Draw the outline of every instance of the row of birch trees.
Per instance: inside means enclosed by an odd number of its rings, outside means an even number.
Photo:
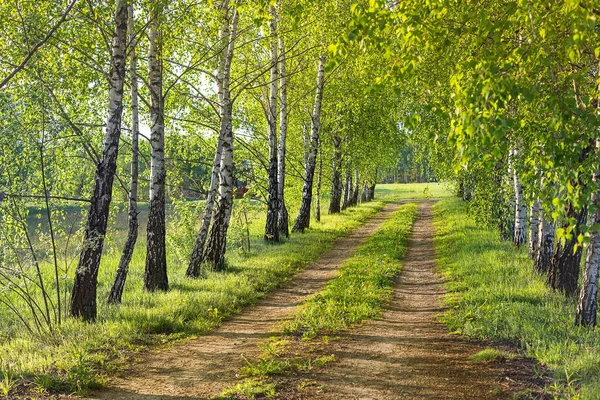
[[[0,44],[1,114],[0,133],[0,280],[4,304],[31,330],[51,329],[64,321],[66,315],[87,320],[97,319],[99,275],[117,200],[126,200],[128,225],[125,243],[119,243],[121,256],[107,302],[121,303],[134,250],[138,242],[145,244],[144,289],[150,292],[168,290],[170,272],[168,249],[169,204],[187,192],[203,201],[203,211],[194,218],[195,241],[189,244],[189,263],[182,273],[191,278],[201,278],[207,268],[218,272],[226,267],[227,238],[240,181],[244,181],[266,210],[264,240],[275,244],[309,228],[312,220],[320,221],[322,197],[330,197],[329,214],[373,198],[378,172],[393,164],[404,139],[398,123],[404,102],[398,92],[376,85],[372,77],[385,70],[379,51],[364,52],[357,46],[333,63],[334,43],[352,20],[353,2],[224,0],[205,2],[150,0],[77,1],[46,0],[1,3],[6,29]],[[44,225],[52,237],[44,242],[30,225],[32,207],[47,216]],[[65,223],[69,216],[64,210],[74,204],[83,204],[87,214],[81,222]],[[148,217],[144,242],[140,240],[139,201],[148,201]],[[22,293],[21,279],[27,280],[28,293]],[[3,297],[5,292],[18,293],[18,297]]]
[[[513,241],[516,246],[528,246],[535,270],[545,276],[551,288],[578,297],[575,323],[583,325],[596,325],[600,248],[600,54],[599,7],[592,2],[560,1],[553,2],[503,1],[464,3],[440,0],[431,2],[405,1],[392,4],[377,1],[355,7],[349,36],[338,40],[338,55],[343,55],[349,43],[358,43],[386,54],[391,70],[380,79],[412,98],[412,115],[407,121],[415,132],[429,133],[430,148],[442,146],[446,148],[432,154],[444,165],[452,164],[445,175],[457,182],[457,193],[470,203],[469,207],[480,220],[496,226],[504,239]]]

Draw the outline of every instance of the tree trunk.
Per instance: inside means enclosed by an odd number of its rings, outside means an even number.
[[[203,261],[210,265],[215,270],[222,270],[224,266],[224,258],[226,250],[226,240],[233,202],[233,150],[232,103],[229,85],[230,79],[231,63],[233,58],[238,24],[238,13],[237,8],[233,8],[233,13],[229,43],[225,57],[222,89],[223,93],[221,123],[220,131],[223,138],[222,156],[220,166],[219,196],[209,237],[203,257]],[[225,9],[226,20],[227,22],[229,10]]]
[[[375,199],[375,191],[376,183],[372,183],[370,187],[369,188],[369,199],[371,200]]]
[[[532,203],[530,207],[529,224],[528,246],[529,254],[532,259],[535,259],[538,248],[538,244],[539,224],[540,205],[539,200],[535,199]]]
[[[210,185],[209,190],[207,194],[204,212],[199,233],[196,239],[194,247],[186,273],[187,277],[196,278],[200,276],[200,270],[202,262],[204,249],[205,244],[212,217],[215,200],[219,182],[219,175],[223,143],[223,139],[220,132],[215,152],[215,156],[213,160]]]
[[[355,168],[355,174],[353,194],[352,199],[352,203],[351,201],[352,206],[356,206],[358,203],[360,188],[359,173],[358,168]]]
[[[523,186],[520,181],[513,160],[512,165],[512,173],[514,188],[515,220],[513,238],[514,244],[518,246],[525,244],[526,240],[526,219],[527,209],[523,194]],[[512,159],[514,160],[519,154],[519,150],[512,150]]]
[[[139,170],[138,159],[139,145],[138,147],[139,135],[138,96],[137,67],[136,50],[137,44],[135,34],[133,7],[131,3],[127,6],[128,12],[128,39],[131,47],[130,54],[130,69],[131,103],[132,122],[131,129],[131,144],[130,187],[128,199],[128,215],[129,229],[128,234],[108,300],[109,303],[121,303],[123,291],[127,276],[130,263],[138,235],[138,215],[137,208],[138,176]]]
[[[598,285],[600,265],[600,233],[597,228],[600,224],[600,168],[597,168],[593,176],[594,187],[595,189],[591,196],[591,209],[594,209],[589,221],[590,231],[590,242],[586,251],[586,256],[583,280],[578,301],[576,319],[576,324],[586,326],[595,326],[597,322],[597,305]],[[596,139],[596,151],[600,150],[600,139]]]
[[[315,99],[313,112],[311,118],[311,133],[310,150],[307,161],[304,179],[303,193],[299,213],[292,230],[294,232],[298,231],[302,232],[310,226],[310,213],[312,197],[312,190],[316,159],[316,155],[318,147],[320,130],[320,120],[321,108],[324,86],[324,72],[326,59],[325,56],[320,56],[319,61]]]
[[[567,217],[576,219],[576,226],[572,233],[572,238],[566,241],[564,246],[559,245],[555,250],[552,261],[552,264],[548,276],[548,284],[555,290],[563,291],[566,295],[574,295],[577,291],[577,289],[582,251],[582,247],[580,245],[575,253],[574,248],[578,242],[577,237],[581,233],[580,226],[585,223],[587,210],[576,212],[572,204],[569,204],[569,208],[567,213]]]
[[[544,210],[541,209],[539,215],[538,250],[534,262],[535,270],[541,274],[546,274],[550,271],[552,264],[552,259],[554,247],[555,228],[550,216],[545,214]]]
[[[316,200],[315,207],[315,218],[316,222],[320,222],[321,218],[321,197],[322,175],[322,151],[318,151],[319,164],[317,174]]]
[[[341,140],[338,136],[334,136],[333,141],[334,148],[332,170],[332,179],[330,201],[329,210],[329,214],[333,214],[341,212],[342,185],[341,180],[341,165],[342,161],[341,146]]]
[[[187,277],[195,278],[200,276],[200,270],[204,257],[205,246],[213,214],[214,206],[219,186],[219,176],[225,130],[223,125],[221,125],[212,166],[210,186],[206,198],[205,207],[200,230],[195,243],[186,274]],[[224,23],[219,33],[219,45],[223,48],[220,60],[217,76],[218,100],[223,106],[225,94],[224,81],[226,70],[230,64],[228,60],[230,35],[229,21],[226,17]],[[220,108],[220,116],[222,123],[224,116],[224,107]],[[228,3],[224,3],[224,8],[228,7]]]
[[[348,163],[345,171],[345,175],[344,192],[342,204],[342,211],[351,206],[351,202],[353,194],[352,191],[353,186],[352,183],[351,165]]]
[[[112,44],[110,77],[109,82],[109,101],[102,155],[97,167],[94,180],[94,188],[85,231],[83,249],[80,255],[71,295],[70,308],[71,315],[86,320],[95,320],[97,313],[96,296],[98,272],[103,248],[103,243],[106,231],[112,194],[112,189],[116,168],[119,141],[121,133],[121,125],[123,105],[122,100],[125,75],[127,32],[127,2],[123,0],[116,0],[115,11],[115,21],[116,29]]]
[[[268,189],[267,210],[264,240],[268,242],[279,242],[279,224],[278,226],[280,201],[278,197],[279,192],[278,179],[278,157],[277,126],[276,122],[277,118],[278,70],[277,50],[278,46],[276,35],[276,18],[275,7],[271,4],[270,11],[272,17],[269,24],[271,37],[270,48],[270,64],[269,106],[267,115],[269,148],[268,183]]]
[[[286,163],[285,159],[286,155],[287,125],[288,123],[287,98],[287,79],[286,60],[285,47],[283,35],[280,35],[278,39],[279,43],[280,71],[280,134],[278,158],[278,197],[280,202],[278,223],[280,235],[289,237],[289,216],[284,197]]]
[[[144,288],[149,291],[161,290],[166,291],[168,286],[166,259],[165,192],[166,171],[164,149],[164,97],[162,87],[162,35],[159,24],[159,7],[158,0],[152,4],[153,10],[149,27],[148,75],[150,98],[150,134],[151,156],[150,186],[147,231],[147,247],[144,283]]]
[[[361,203],[367,202],[370,201],[369,196],[369,191],[367,182],[365,180],[363,187],[363,189],[361,193]]]

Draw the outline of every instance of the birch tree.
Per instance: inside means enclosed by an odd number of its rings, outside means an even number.
[[[288,118],[288,110],[287,91],[288,81],[286,61],[286,51],[283,33],[278,34],[279,55],[280,97],[280,133],[278,153],[278,166],[277,170],[278,190],[279,207],[278,224],[279,234],[289,238],[289,216],[285,201],[285,186],[286,164],[287,142]]]
[[[204,212],[199,233],[197,237],[186,274],[189,277],[199,277],[201,266],[204,260],[204,254],[206,242],[213,215],[215,202],[219,185],[223,146],[226,134],[231,127],[231,96],[229,92],[229,84],[235,36],[236,32],[232,30],[229,18],[229,2],[225,1],[221,7],[221,11],[224,15],[222,27],[219,31],[218,44],[222,50],[220,55],[216,80],[220,122],[216,147],[211,171],[210,184],[206,197]]]
[[[594,191],[591,196],[591,213],[588,223],[591,229],[589,236],[589,244],[586,251],[585,265],[583,279],[579,295],[576,314],[576,324],[586,326],[595,326],[597,322],[598,292],[598,286],[600,266],[600,232],[597,230],[600,225],[600,166],[593,175],[592,180],[594,187]],[[600,139],[596,139],[596,151],[600,152]]]
[[[164,134],[165,130],[164,117],[163,71],[162,48],[161,13],[159,0],[154,0],[151,4],[151,9],[149,25],[148,75],[150,98],[150,123],[151,165],[147,233],[147,245],[144,282],[144,288],[149,291],[161,290],[166,291],[168,287],[166,256],[165,190],[166,176],[164,145]]]
[[[85,230],[83,248],[81,252],[71,295],[70,308],[71,315],[86,320],[95,320],[97,312],[96,296],[98,272],[102,254],[104,238],[106,232],[117,160],[119,141],[121,134],[121,123],[123,107],[123,90],[125,75],[127,32],[127,0],[116,0],[114,21],[115,25],[115,31],[112,43],[109,88],[109,104],[101,159],[97,166],[94,181],[94,188]]]
[[[226,250],[226,239],[229,226],[233,201],[233,147],[232,102],[230,90],[230,81],[231,63],[234,55],[235,43],[238,26],[238,11],[236,7],[231,8],[227,7],[223,10],[225,20],[227,25],[231,17],[230,39],[227,47],[222,78],[222,93],[220,136],[222,140],[222,151],[219,170],[219,186],[218,199],[213,217],[213,221],[205,251],[203,255],[203,262],[208,263],[214,270],[221,270],[224,266],[224,257]]]
[[[341,173],[342,156],[341,149],[342,139],[335,134],[332,140],[334,149],[333,155],[332,168],[331,190],[330,197],[329,214],[339,213],[341,210],[342,190]]]
[[[310,150],[306,164],[303,189],[300,209],[292,230],[294,232],[298,231],[302,232],[310,226],[310,216],[312,197],[313,179],[316,166],[316,158],[319,141],[320,127],[321,110],[324,86],[325,72],[325,66],[326,58],[322,54],[319,59],[317,74],[317,80],[315,92],[315,97],[311,119],[311,127]]]
[[[269,149],[267,213],[264,240],[270,242],[279,242],[279,235],[280,231],[279,222],[279,208],[281,204],[279,197],[280,189],[278,181],[279,175],[277,132],[277,110],[278,88],[278,53],[277,26],[277,17],[274,5],[270,5],[270,12],[271,19],[269,23],[270,43],[270,63],[269,98],[267,116]]]
[[[122,296],[132,256],[138,235],[138,213],[137,209],[138,179],[139,170],[138,159],[139,145],[138,147],[139,135],[138,94],[137,61],[136,52],[137,40],[135,34],[133,4],[129,4],[127,8],[128,12],[128,38],[130,49],[130,57],[129,74],[131,98],[131,154],[130,181],[128,199],[128,234],[117,270],[116,276],[109,295],[108,301],[111,303],[121,303]]]

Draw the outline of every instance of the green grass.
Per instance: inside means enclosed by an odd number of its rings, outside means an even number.
[[[451,184],[442,182],[443,183],[421,183],[399,184],[393,184],[377,185],[376,190],[376,195],[378,199],[393,200],[399,200],[405,198],[413,198],[417,199],[424,198],[438,198],[451,196],[453,194]]]
[[[532,264],[525,248],[517,249],[510,243],[499,241],[497,232],[476,226],[475,221],[466,215],[464,204],[459,199],[451,198],[437,203],[434,209],[437,232],[435,239],[436,252],[441,270],[449,280],[447,300],[448,310],[443,317],[450,329],[473,338],[507,341],[517,344],[531,357],[548,366],[552,372],[555,383],[550,389],[560,398],[585,399],[600,399],[600,330],[574,326],[575,299],[566,299],[563,295],[554,292],[545,285],[544,279],[533,272]]]
[[[469,357],[469,359],[477,361],[487,361],[489,362],[504,358],[505,359],[514,359],[517,355],[517,354],[502,350],[491,348],[487,348]]]
[[[240,251],[237,241],[243,227],[233,221],[228,242],[227,270],[222,273],[208,272],[205,279],[194,280],[186,279],[184,275],[197,227],[198,205],[188,201],[181,212],[170,216],[167,247],[170,288],[169,292],[149,294],[142,290],[145,254],[144,232],[140,230],[140,238],[133,256],[122,306],[107,305],[106,300],[120,256],[121,236],[112,239],[104,254],[100,270],[98,292],[98,322],[91,324],[69,319],[52,334],[36,335],[27,334],[8,310],[0,306],[0,381],[14,377],[30,381],[41,390],[73,390],[83,393],[104,384],[106,376],[118,369],[140,349],[206,333],[218,326],[225,318],[241,311],[243,307],[254,303],[287,280],[332,246],[333,241],[360,225],[383,207],[383,201],[374,201],[347,210],[336,216],[323,215],[320,223],[312,222],[311,227],[305,234],[296,234],[279,245],[268,245],[261,240],[264,227],[264,211],[250,207],[250,232],[252,243],[250,251]],[[44,263],[49,281],[51,266]],[[67,288],[70,288],[72,269],[68,275]],[[293,203],[289,215],[296,216]]]
[[[285,325],[284,332],[289,335],[296,335],[300,333],[305,337],[327,334],[333,334],[363,321],[377,317],[389,299],[393,288],[393,278],[400,272],[401,260],[404,256],[410,231],[418,212],[416,204],[408,204],[401,207],[353,256],[342,265],[336,277],[330,281],[322,292],[310,298],[301,308],[296,317]]]
[[[327,347],[330,337],[367,320],[374,319],[381,315],[386,305],[390,300],[394,284],[394,278],[401,271],[401,261],[405,254],[412,225],[418,213],[417,204],[407,204],[400,207],[384,225],[341,266],[335,278],[329,281],[324,290],[308,299],[298,310],[293,318],[283,324],[281,334],[263,345],[263,354],[257,362],[248,361],[241,373],[251,379],[258,379],[262,384],[271,382],[267,379],[272,376],[307,371],[315,367],[321,367],[335,360],[335,355],[327,354]],[[223,395],[231,396],[236,395],[245,396],[238,385],[227,390]],[[304,339],[300,342],[292,339],[300,337]]]

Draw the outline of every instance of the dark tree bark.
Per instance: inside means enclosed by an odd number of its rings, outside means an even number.
[[[277,55],[278,45],[276,36],[277,34],[275,6],[270,6],[271,16],[270,24],[271,45],[271,58],[269,94],[269,100],[267,116],[269,145],[268,186],[267,212],[265,229],[264,240],[268,242],[279,242],[279,210],[280,202],[279,198],[278,171],[278,154],[277,131],[277,103],[278,81],[278,64]]]
[[[539,200],[536,198],[532,203],[530,207],[529,218],[528,248],[530,257],[534,260],[537,256],[539,240],[538,236],[539,234],[539,230],[540,212],[541,208]]]
[[[321,107],[324,85],[324,71],[326,58],[322,55],[319,59],[319,65],[318,69],[316,91],[313,112],[311,118],[311,131],[310,150],[306,164],[304,180],[303,192],[300,210],[292,230],[294,232],[298,231],[302,232],[310,226],[310,213],[312,198],[312,191],[315,167],[316,167],[316,155],[318,147],[320,130],[320,121]]]
[[[116,275],[108,299],[108,303],[121,303],[123,291],[125,285],[130,263],[137,239],[138,235],[138,217],[137,204],[138,182],[138,174],[139,170],[138,159],[139,145],[138,147],[139,135],[138,96],[137,68],[136,49],[136,41],[134,25],[133,4],[128,4],[128,39],[131,47],[130,54],[130,75],[131,95],[132,131],[131,144],[130,187],[128,199],[128,217],[129,227],[128,234],[118,267]]]
[[[567,214],[568,218],[576,218],[576,226],[572,233],[572,239],[566,241],[564,246],[558,245],[555,250],[552,261],[551,267],[548,273],[548,284],[555,290],[563,292],[567,295],[574,295],[577,291],[582,252],[582,248],[580,245],[575,253],[574,250],[575,246],[578,242],[577,238],[581,231],[580,227],[584,224],[586,220],[587,210],[575,211],[573,205],[569,203]]]
[[[162,37],[158,19],[159,5],[158,0],[151,6],[154,8],[149,26],[148,79],[149,79],[151,132],[150,142],[151,146],[151,159],[150,188],[147,231],[147,247],[144,282],[144,288],[149,291],[168,290],[168,283],[166,258],[165,192],[166,174],[164,148],[164,96],[162,86],[162,57],[161,53]]]
[[[370,187],[369,185],[369,199],[371,200],[375,199],[375,190],[376,184],[374,183],[372,183]]]
[[[109,214],[120,137],[123,106],[122,100],[125,75],[127,32],[127,2],[123,0],[116,0],[115,11],[115,22],[116,28],[112,43],[110,76],[109,83],[109,103],[105,135],[101,159],[98,163],[94,179],[94,188],[85,231],[83,247],[76,271],[74,283],[71,295],[70,308],[71,315],[86,320],[95,320],[97,313],[96,295],[97,285],[97,279]]]
[[[550,271],[552,264],[552,259],[554,248],[554,243],[555,229],[550,216],[546,214],[542,208],[539,215],[538,247],[534,261],[534,267],[537,272],[541,274],[546,274]]]
[[[338,136],[334,136],[333,140],[334,152],[333,156],[332,175],[331,193],[330,197],[329,214],[339,213],[341,210],[342,186],[341,177],[341,169],[342,159],[341,146],[342,140]]]

